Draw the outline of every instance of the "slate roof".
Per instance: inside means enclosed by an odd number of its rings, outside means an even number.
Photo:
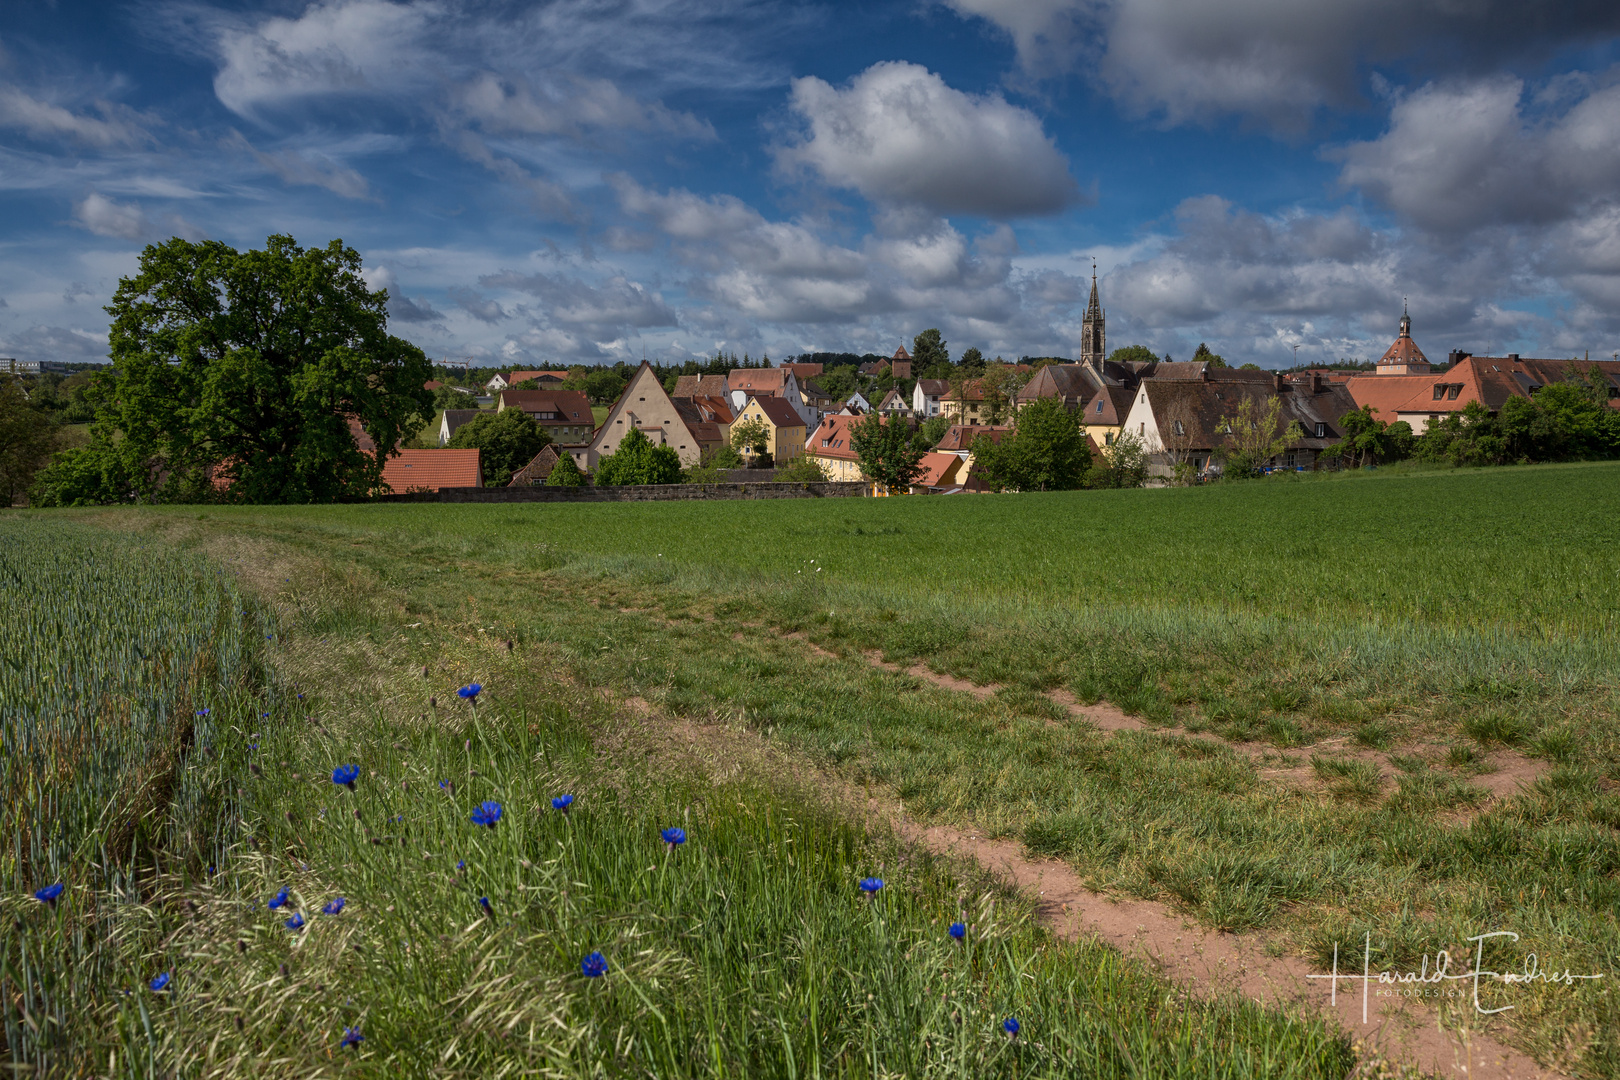
[[[1252,401],[1252,414],[1263,414],[1273,395],[1281,400],[1278,434],[1292,421],[1298,421],[1305,435],[1292,448],[1322,450],[1331,447],[1343,438],[1342,415],[1358,407],[1345,384],[1324,384],[1319,392],[1313,392],[1311,386],[1286,383],[1279,389],[1269,372],[1267,381],[1237,380],[1227,382],[1145,379],[1137,393],[1146,395],[1162,438],[1174,438],[1172,408],[1180,401],[1191,405],[1190,424],[1193,450],[1210,450],[1224,443],[1226,437],[1220,430],[1220,418],[1235,416],[1244,400]],[[1324,425],[1322,436],[1316,434],[1318,424]]]
[[[917,384],[925,397],[937,397],[942,398],[950,392],[950,385],[947,380],[937,379],[920,379]]]
[[[458,429],[478,416],[484,410],[474,409],[453,409],[444,411],[441,423],[441,430],[448,429],[448,437],[453,437]]]
[[[1082,423],[1086,425],[1115,426],[1122,425],[1136,394],[1131,388],[1120,386],[1105,386],[1082,406]]]
[[[383,468],[383,482],[395,493],[404,493],[415,490],[438,490],[449,487],[475,487],[481,484],[481,451],[477,449],[438,449],[404,449],[385,461]]]
[[[514,473],[508,486],[533,486],[543,484],[560,459],[555,444],[548,444],[523,468]]]

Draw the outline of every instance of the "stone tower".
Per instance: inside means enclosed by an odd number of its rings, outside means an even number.
[[[1090,366],[1099,373],[1107,356],[1105,324],[1105,314],[1100,305],[1096,277],[1096,268],[1094,262],[1092,283],[1088,306],[1082,322],[1082,336],[1080,362]]]

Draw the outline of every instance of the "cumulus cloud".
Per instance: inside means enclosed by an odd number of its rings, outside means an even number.
[[[76,113],[65,107],[38,99],[12,86],[0,86],[0,127],[18,130],[37,138],[66,138],[81,144],[102,149],[134,146],[151,142],[151,137],[146,125],[149,119],[124,106],[98,101],[93,107],[99,116]]]
[[[855,190],[878,203],[920,205],[941,213],[966,213],[1001,218],[1055,213],[1080,200],[1080,190],[1070,174],[1067,161],[1034,114],[995,95],[979,97],[955,90],[928,69],[905,61],[874,64],[841,90],[814,76],[794,80],[790,105],[808,127],[800,140],[776,150],[779,165],[812,169],[831,185]]]
[[[74,206],[75,224],[97,235],[137,241],[151,232],[151,226],[144,212],[138,205],[119,203],[96,192],[92,192]]]
[[[1359,189],[1421,227],[1448,235],[1491,225],[1545,224],[1586,212],[1596,204],[1612,205],[1620,194],[1620,84],[1593,89],[1560,108],[1539,108],[1519,79],[1504,76],[1467,82],[1424,86],[1395,103],[1388,131],[1378,139],[1349,145],[1329,155],[1343,160],[1342,182]]]
[[[1306,126],[1319,107],[1356,102],[1364,69],[1400,61],[1404,68],[1433,72],[1468,69],[1506,60],[1539,61],[1558,48],[1601,41],[1620,30],[1620,7],[1602,0],[1577,0],[1553,8],[1511,0],[1481,0],[1463,5],[1436,0],[1321,0],[1308,4],[1253,0],[1190,3],[1172,0],[944,0],[957,13],[986,20],[1013,39],[1022,69],[1039,77],[1080,70],[1092,76],[1126,105],[1177,122],[1237,114],[1295,130]]]

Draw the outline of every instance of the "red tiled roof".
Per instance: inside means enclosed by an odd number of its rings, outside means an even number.
[[[508,387],[521,382],[540,379],[550,382],[560,383],[568,377],[568,372],[544,371],[515,371],[505,376]]]
[[[1407,365],[1415,363],[1426,364],[1430,362],[1407,332],[1402,332],[1377,363],[1381,365]]]
[[[945,452],[961,452],[969,450],[974,440],[979,437],[987,437],[997,443],[1012,428],[1004,426],[978,426],[957,424],[948,428],[945,435],[936,446],[937,450]]]
[[[805,427],[804,420],[796,410],[783,398],[772,396],[762,396],[755,398],[765,416],[777,427]]]
[[[386,486],[395,493],[423,490],[437,491],[449,487],[475,487],[481,484],[480,450],[475,449],[405,449],[387,460],[383,467],[383,480]]]
[[[944,481],[946,474],[960,463],[961,459],[955,454],[932,451],[923,455],[919,463],[923,470],[915,483],[922,486],[933,487],[940,486]]]
[[[749,390],[757,392],[779,392],[785,384],[786,376],[791,373],[785,368],[745,369],[731,370],[728,375],[728,388],[732,390]]]
[[[896,349],[890,361],[909,361],[912,359],[910,355],[903,345]]]
[[[682,375],[677,377],[675,388],[669,396],[673,398],[682,397],[725,397],[729,390],[727,375]]]
[[[847,415],[826,416],[817,427],[811,431],[806,443],[806,452],[817,457],[841,459],[852,461],[859,460],[849,444],[849,428],[860,418]]]
[[[429,392],[435,391],[445,385],[441,382],[436,380],[431,380],[424,383],[424,389]]]
[[[532,416],[543,425],[574,425],[584,423],[594,427],[594,417],[586,393],[578,391],[548,390],[506,390],[501,392],[500,399],[507,408],[517,408]],[[557,413],[551,417],[542,414]]]
[[[780,365],[783,369],[792,371],[801,383],[806,379],[821,375],[824,369],[823,365],[819,363],[785,363]]]

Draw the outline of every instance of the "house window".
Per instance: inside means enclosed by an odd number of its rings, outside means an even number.
[[[1110,432],[1105,433],[1105,446],[1112,446],[1115,437],[1114,433]]]
[[[1178,419],[1178,420],[1173,421],[1174,434],[1178,436],[1185,435],[1185,430],[1183,422]]]
[[[1433,391],[1433,396],[1435,400],[1439,400],[1443,399],[1446,389],[1445,384],[1435,384]]]
[[[1327,425],[1323,422],[1317,422],[1315,425],[1315,437],[1320,438],[1325,438],[1327,435]]]
[[[1139,422],[1139,435],[1145,436],[1145,422]]]
[[[1096,404],[1096,413],[1099,414],[1103,411],[1103,402],[1099,399]]]
[[[1462,387],[1461,384],[1452,384],[1449,389],[1447,395],[1447,400],[1454,400],[1458,397]]]

